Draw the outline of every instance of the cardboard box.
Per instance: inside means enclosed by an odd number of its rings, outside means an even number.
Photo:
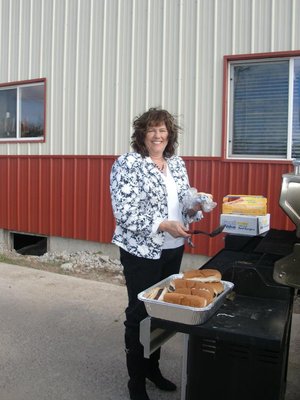
[[[270,228],[270,214],[260,216],[256,216],[235,214],[221,214],[220,220],[220,224],[225,226],[223,232],[252,236],[258,235],[268,231]]]
[[[256,196],[250,195],[234,195],[230,194],[223,198],[222,210],[222,214],[230,214],[253,215],[267,215],[267,200],[265,197],[257,195]]]

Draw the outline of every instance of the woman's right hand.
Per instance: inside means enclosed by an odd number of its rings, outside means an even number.
[[[184,225],[178,221],[169,220],[165,220],[161,222],[159,226],[159,230],[162,231],[169,233],[171,235],[176,238],[178,237],[182,237],[187,238],[191,236],[188,232],[188,229],[184,227]]]

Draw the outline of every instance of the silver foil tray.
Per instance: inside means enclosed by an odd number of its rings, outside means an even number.
[[[206,307],[200,308],[178,305],[174,304],[147,298],[147,294],[155,287],[168,287],[170,283],[173,279],[182,278],[184,274],[174,274],[152,286],[144,291],[138,294],[138,299],[144,302],[148,315],[152,317],[190,325],[197,325],[202,324],[205,322],[219,309],[234,286],[235,285],[231,282],[221,280],[224,286],[224,291],[211,303]]]

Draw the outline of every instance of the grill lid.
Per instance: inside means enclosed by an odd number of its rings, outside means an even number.
[[[296,226],[296,236],[300,238],[300,160],[293,160],[294,168],[294,173],[286,174],[282,174],[282,185],[280,198],[279,203],[285,213],[289,216],[292,221]]]
[[[293,160],[294,169],[294,173],[288,174],[284,174],[282,177],[282,186],[279,204],[296,226],[296,236],[300,239],[300,160]],[[300,244],[298,243],[294,245],[293,253],[277,261],[274,266],[273,277],[275,281],[296,288],[300,288]]]
[[[294,251],[289,255],[275,262],[274,266],[273,277],[276,282],[292,287],[296,288],[300,288],[300,243],[296,243],[294,246]]]

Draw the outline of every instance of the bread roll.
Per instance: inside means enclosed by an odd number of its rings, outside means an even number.
[[[203,282],[209,282],[220,281],[222,277],[220,272],[218,270],[214,269],[198,269],[200,270],[195,270],[185,271],[183,274],[184,279],[190,279],[197,280]]]
[[[171,286],[172,286],[175,292],[179,292],[188,294],[190,293],[190,289],[196,288],[197,289],[206,289],[211,295],[213,297],[215,293],[214,294],[214,289],[206,283],[193,280],[183,279],[178,278],[180,279],[175,279],[171,282]]]
[[[193,288],[182,288],[184,287],[175,289],[175,293],[185,294],[189,294],[189,295],[193,294],[192,292]]]
[[[194,287],[195,283],[195,282],[189,280],[178,278],[179,279],[175,279],[172,281],[172,285],[174,288],[176,290],[180,288],[190,288]]]
[[[207,305],[211,303],[213,301],[214,295],[208,290],[204,288],[196,289],[198,288],[192,288],[191,290],[191,294],[196,296],[203,297],[207,300]]]
[[[208,282],[204,284],[209,288],[213,290],[215,296],[217,296],[224,291],[224,284],[221,282]]]
[[[214,290],[211,286],[211,285],[209,284],[213,282],[203,282],[195,281],[191,280],[190,282],[193,282],[193,288],[198,289],[203,289],[208,290],[212,297],[214,297],[215,293],[214,294]]]
[[[193,295],[182,294],[174,292],[172,293],[166,293],[164,296],[164,301],[170,303],[188,306],[192,307],[201,308],[205,307],[207,305],[207,301],[205,298]]]

